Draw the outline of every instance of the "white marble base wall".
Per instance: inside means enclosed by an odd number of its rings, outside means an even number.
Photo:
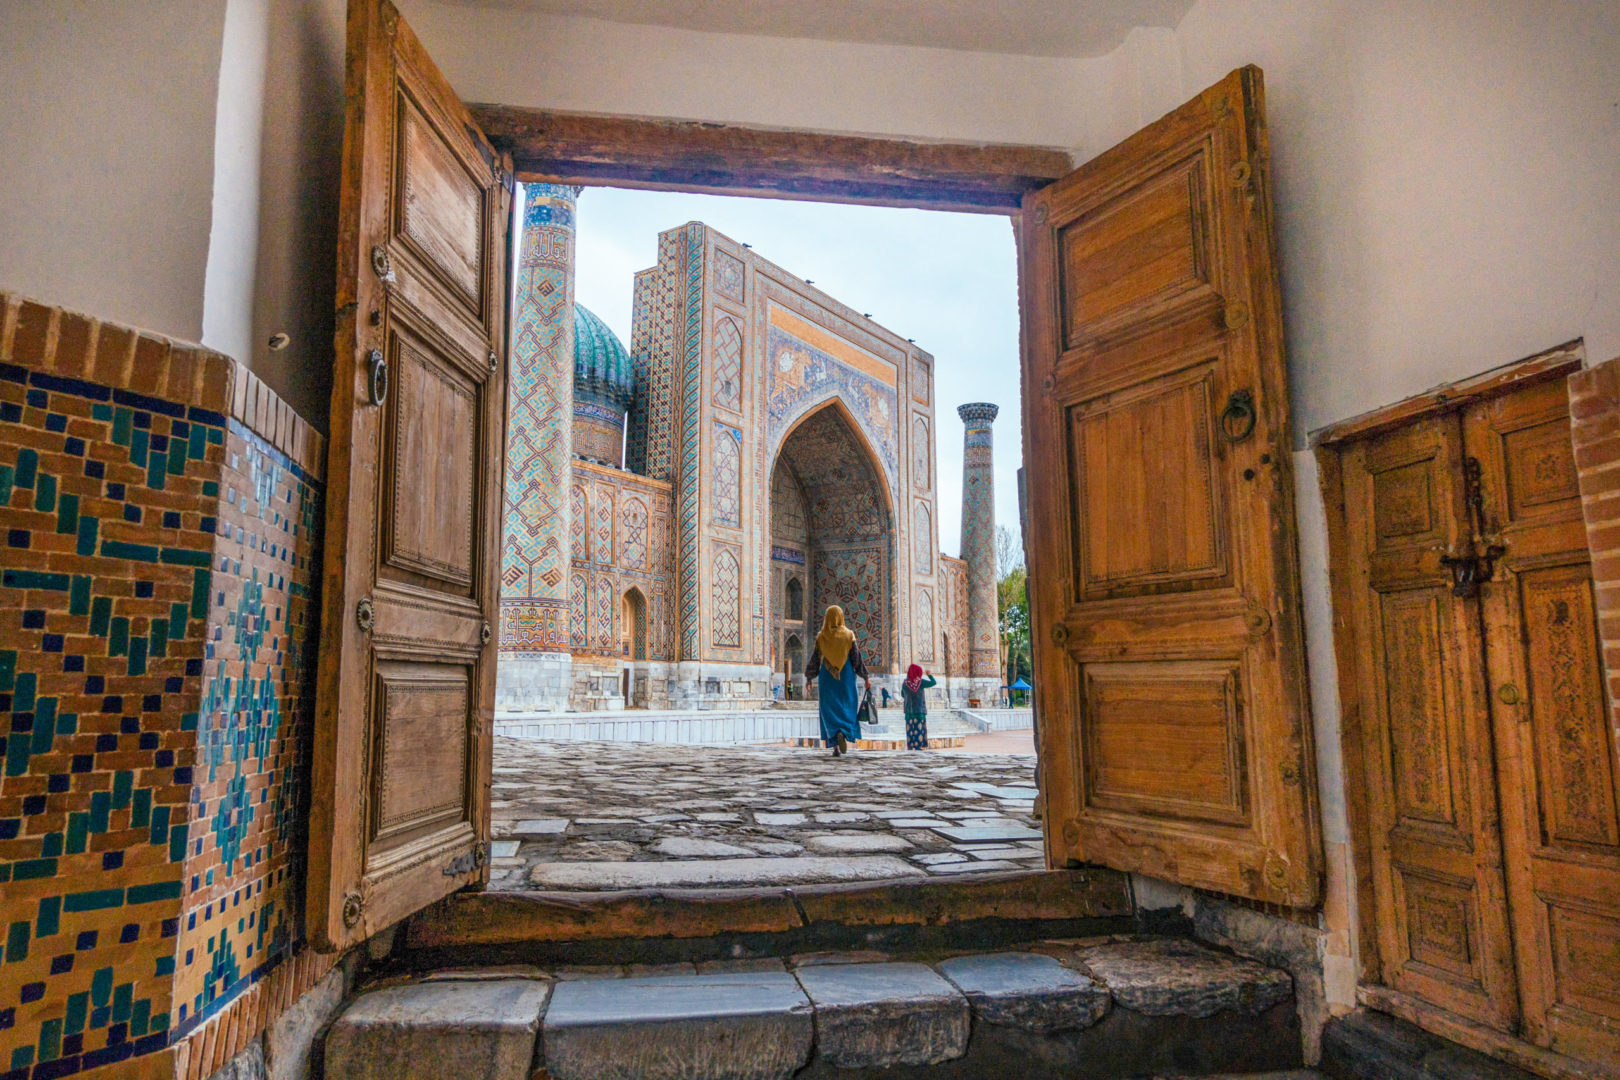
[[[564,712],[569,708],[573,690],[572,657],[566,653],[501,653],[497,661],[496,709],[500,712]]]
[[[610,715],[571,715],[497,716],[494,727],[496,736],[547,741],[589,741],[657,743],[685,745],[753,743],[768,743],[819,735],[819,720],[815,711],[767,710],[725,711],[666,711],[629,710]]]
[[[958,710],[961,715],[976,723],[985,730],[990,731],[1030,730],[1033,726],[1033,709],[1026,708]]]

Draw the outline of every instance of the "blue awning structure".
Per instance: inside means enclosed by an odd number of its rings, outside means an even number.
[[[1021,690],[1025,691],[1033,689],[1031,685],[1021,677],[1016,682],[1003,688],[1011,690]]]

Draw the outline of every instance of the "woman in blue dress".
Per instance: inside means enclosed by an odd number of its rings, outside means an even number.
[[[806,680],[818,679],[820,734],[835,756],[846,754],[850,743],[859,739],[858,710],[862,683],[870,694],[871,684],[853,632],[846,626],[842,608],[835,605],[826,610],[823,625],[805,669]]]

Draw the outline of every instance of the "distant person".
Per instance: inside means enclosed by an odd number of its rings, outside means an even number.
[[[887,686],[882,686],[880,690],[882,702],[881,703],[883,708],[888,708],[890,701],[890,693]]]
[[[926,673],[918,664],[911,664],[902,686],[902,696],[906,730],[907,750],[926,750],[928,745],[925,690],[935,687],[937,681],[930,673]]]
[[[871,683],[853,632],[845,624],[844,611],[834,604],[826,610],[823,624],[805,668],[806,681],[818,678],[820,734],[826,745],[832,748],[833,756],[842,756],[848,752],[849,743],[859,739],[859,722],[857,716],[860,700],[859,680],[870,695]]]

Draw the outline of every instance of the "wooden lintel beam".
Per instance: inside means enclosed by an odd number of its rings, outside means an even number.
[[[470,106],[475,119],[496,146],[511,153],[519,180],[819,200],[1007,214],[1017,209],[1024,194],[1066,174],[1074,168],[1067,150],[1022,145],[945,143],[813,133],[722,124],[606,116],[485,104]]]

